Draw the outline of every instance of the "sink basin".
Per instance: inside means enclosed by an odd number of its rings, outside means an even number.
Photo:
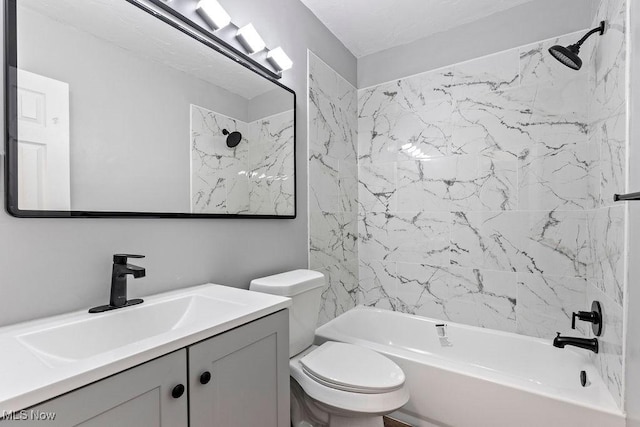
[[[289,307],[292,301],[287,298],[209,283],[143,297],[144,303],[102,313],[90,314],[86,309],[0,328],[0,414],[22,410],[57,396],[199,342]]]
[[[226,315],[244,304],[195,295],[147,303],[137,306],[128,307],[101,314],[89,314],[73,321],[35,332],[19,335],[16,339],[50,363],[70,362],[88,358],[147,339],[181,329],[212,316]]]

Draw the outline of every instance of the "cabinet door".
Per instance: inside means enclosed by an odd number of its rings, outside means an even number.
[[[14,419],[0,422],[0,426],[30,426],[65,427],[75,426],[90,427],[185,427],[188,421],[188,412],[187,391],[179,398],[172,397],[172,389],[180,383],[186,388],[186,350],[183,349],[120,373],[61,396],[29,409],[14,414]],[[49,419],[50,413],[55,418]]]
[[[289,403],[288,328],[288,309],[279,312],[192,346],[188,348],[190,392],[190,427],[248,427],[252,426],[269,427],[290,427]],[[212,376],[206,384],[201,384],[201,375],[207,372]]]

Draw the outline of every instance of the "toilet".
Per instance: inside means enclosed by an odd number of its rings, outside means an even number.
[[[351,344],[335,342],[327,342],[319,346],[313,344],[325,279],[323,274],[313,270],[296,270],[252,280],[249,290],[293,298],[293,303],[289,310],[290,346],[291,419],[293,427],[383,427],[382,416],[398,409],[408,402],[409,396],[403,371],[391,360],[372,350]]]

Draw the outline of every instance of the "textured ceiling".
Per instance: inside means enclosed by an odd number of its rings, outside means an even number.
[[[301,0],[344,44],[357,58],[393,47],[412,42],[421,38],[481,19],[490,15],[533,0]]]
[[[171,67],[218,86],[243,97],[249,99],[274,89],[275,85],[267,80],[189,37],[125,1],[101,0],[21,0],[18,4],[43,14],[55,20],[69,25],[129,51],[134,54]]]

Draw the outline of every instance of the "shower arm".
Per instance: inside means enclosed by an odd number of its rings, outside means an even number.
[[[613,198],[614,202],[621,201],[636,201],[640,200],[640,192],[634,192],[636,193],[620,194],[614,194]]]
[[[574,46],[578,47],[576,48],[580,48],[583,43],[592,35],[598,32],[602,35],[604,34],[605,28],[605,21],[601,21],[599,26],[593,29],[588,32],[577,42],[572,46]]]

